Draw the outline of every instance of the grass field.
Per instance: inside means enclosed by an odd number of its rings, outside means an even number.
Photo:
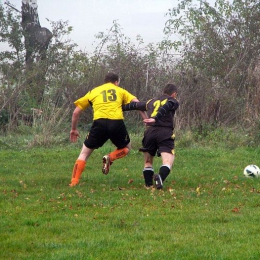
[[[143,158],[135,147],[127,157],[117,161],[112,165],[110,173],[106,176],[101,174],[102,156],[114,148],[109,144],[94,152],[87,164],[79,186],[71,188],[68,185],[70,181],[72,168],[80,149],[80,145],[70,145],[53,147],[48,149],[40,148],[25,149],[2,147],[0,151],[0,176],[1,180],[0,215],[1,244],[0,259],[22,259],[26,260],[45,259],[51,260],[72,259],[174,259],[178,260],[185,259],[195,260],[200,259],[260,259],[260,225],[260,178],[251,179],[243,177],[243,168],[249,164],[260,164],[259,157],[260,149],[244,147],[235,148],[196,146],[176,149],[177,154],[173,170],[168,178],[163,190],[144,189],[142,176]],[[161,166],[159,157],[155,164],[155,171]]]

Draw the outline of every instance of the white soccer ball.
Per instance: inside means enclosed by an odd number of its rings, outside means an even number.
[[[260,170],[258,166],[256,165],[249,165],[245,167],[244,172],[243,172],[245,177],[249,177],[253,178],[255,177],[259,177],[260,173]]]

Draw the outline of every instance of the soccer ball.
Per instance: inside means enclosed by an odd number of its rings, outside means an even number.
[[[260,170],[258,166],[254,165],[249,165],[245,167],[244,172],[243,172],[245,177],[259,177],[260,173]]]

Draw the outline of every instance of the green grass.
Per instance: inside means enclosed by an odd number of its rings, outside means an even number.
[[[137,151],[138,141],[130,154],[112,165],[110,173],[106,176],[101,173],[102,155],[114,148],[109,144],[94,152],[88,162],[79,186],[71,188],[68,185],[70,181],[72,168],[81,146],[72,144],[60,147],[24,149],[3,147],[0,151],[0,177],[1,182],[0,205],[0,242],[1,246],[0,259],[22,259],[26,260],[45,259],[51,260],[68,259],[170,259],[182,260],[211,259],[260,259],[259,243],[260,239],[260,178],[248,179],[243,176],[243,168],[249,164],[260,164],[259,160],[260,148],[241,147],[232,149],[221,147],[197,147],[177,148],[174,168],[165,184],[164,190],[146,190],[143,186],[142,172],[143,166],[143,156]],[[155,160],[155,171],[160,167],[160,157]]]

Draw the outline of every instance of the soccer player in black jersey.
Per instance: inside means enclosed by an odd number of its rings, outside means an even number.
[[[142,142],[143,147],[138,150],[144,153],[144,165],[143,174],[146,186],[149,187],[153,186],[153,179],[155,182],[156,189],[163,189],[163,183],[167,177],[169,175],[173,165],[175,155],[174,148],[174,136],[173,132],[174,128],[174,123],[173,119],[176,111],[179,107],[179,103],[176,99],[177,95],[177,87],[173,84],[167,84],[164,89],[162,95],[156,98],[152,98],[146,102],[133,102],[122,106],[123,111],[134,110],[139,110],[146,111],[149,118],[143,120],[147,125]],[[162,158],[162,164],[158,174],[154,174],[153,163],[154,157],[156,154]]]

